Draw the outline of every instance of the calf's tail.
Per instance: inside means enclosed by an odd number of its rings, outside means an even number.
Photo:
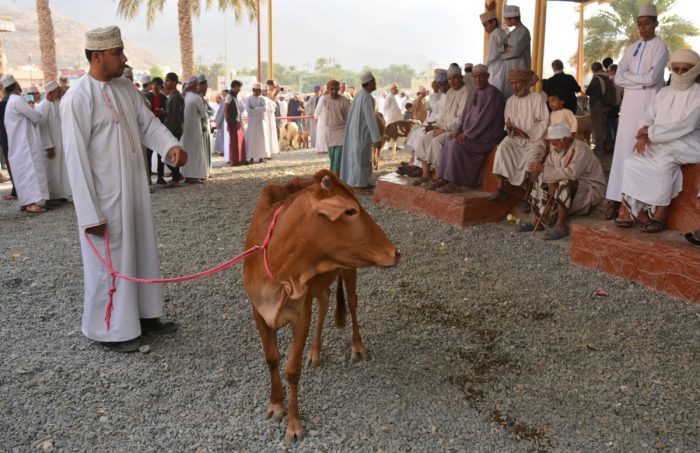
[[[346,323],[346,318],[347,308],[344,289],[342,274],[341,272],[338,272],[336,292],[336,303],[335,320],[335,324],[337,328],[341,328],[345,327]]]

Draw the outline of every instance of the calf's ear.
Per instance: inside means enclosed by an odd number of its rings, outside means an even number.
[[[315,200],[312,204],[315,213],[323,215],[330,219],[331,221],[335,221],[343,215],[345,211],[353,208],[346,202],[348,201],[337,196],[335,196],[319,200]]]

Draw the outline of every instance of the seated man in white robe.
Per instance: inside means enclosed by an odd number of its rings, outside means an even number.
[[[700,163],[700,85],[694,82],[700,74],[700,58],[697,53],[689,49],[682,49],[671,53],[671,85],[663,88],[651,102],[640,122],[633,154],[625,160],[622,183],[623,203],[616,224],[621,227],[631,227],[636,219],[641,224],[641,232],[658,233],[665,229],[670,203],[682,189],[682,165]]]
[[[451,88],[446,94],[440,116],[434,124],[425,127],[426,133],[415,149],[415,158],[421,161],[423,176],[414,181],[413,185],[429,184],[432,179],[432,174],[438,175],[437,168],[439,164],[442,150],[446,138],[457,131],[461,123],[461,117],[465,107],[467,97],[469,93],[465,85],[461,69],[453,62],[448,70],[448,82]]]
[[[574,138],[568,125],[560,123],[549,126],[547,136],[550,146],[550,152],[544,162],[535,161],[528,163],[528,170],[538,175],[537,181],[533,186],[530,197],[534,215],[534,222],[519,224],[516,230],[520,232],[526,232],[547,227],[544,234],[544,240],[558,240],[568,235],[567,220],[569,216],[580,215],[587,215],[591,209],[603,200],[605,193],[605,177],[599,161],[587,144]]]
[[[443,69],[436,69],[434,73],[434,79],[431,85],[433,92],[429,95],[426,109],[429,114],[422,124],[413,128],[406,140],[405,149],[412,154],[411,163],[415,168],[406,165],[402,166],[399,174],[406,174],[410,176],[422,176],[422,167],[420,162],[414,156],[415,150],[427,132],[425,128],[435,123],[440,115],[441,109],[444,104],[445,98],[445,94],[449,88],[447,71]]]
[[[549,113],[544,93],[530,92],[531,71],[523,68],[509,71],[508,75],[514,95],[507,99],[505,110],[505,129],[508,135],[497,147],[493,168],[493,174],[500,176],[500,185],[496,194],[491,200],[495,202],[505,200],[508,195],[506,188],[506,182],[513,186],[519,187],[525,183],[528,177],[527,163],[536,161],[541,162],[544,156],[546,147],[544,138],[549,121]]]

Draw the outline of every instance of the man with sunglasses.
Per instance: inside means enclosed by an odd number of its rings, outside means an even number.
[[[670,203],[682,189],[682,180],[681,165],[700,163],[700,86],[695,81],[700,73],[700,58],[697,53],[689,49],[680,49],[671,54],[671,85],[660,90],[640,121],[633,153],[625,162],[622,185],[623,203],[619,217],[616,222],[621,227],[631,227],[635,220],[641,224],[641,232],[656,233],[664,231]]]

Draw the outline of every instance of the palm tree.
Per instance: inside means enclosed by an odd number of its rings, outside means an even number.
[[[194,56],[194,47],[192,31],[192,17],[198,17],[201,11],[201,0],[178,0],[178,24],[180,39],[180,46],[182,70],[182,77],[186,78],[193,74],[195,69]],[[142,4],[146,5],[147,28],[151,28],[157,15],[162,12],[166,0],[119,0],[117,11],[118,15],[131,20],[136,17]],[[223,12],[229,9],[233,9],[236,20],[240,22],[244,9],[246,10],[248,19],[252,22],[257,17],[257,9],[256,0],[217,0],[218,9]],[[204,0],[205,9],[210,9],[214,4],[215,0]]]
[[[7,60],[4,49],[4,44],[2,36],[2,32],[11,32],[15,31],[15,25],[11,22],[12,18],[5,16],[0,16],[0,76],[5,75],[7,70]]]
[[[41,58],[41,68],[43,72],[44,84],[57,79],[56,47],[56,43],[54,30],[49,3],[49,0],[36,0],[36,10],[38,22],[38,28]]]
[[[617,0],[610,4],[611,11],[601,11],[584,22],[586,36],[584,42],[584,64],[587,69],[594,62],[609,56],[615,58],[619,56],[622,50],[635,41],[639,39],[636,22],[640,5],[649,3],[649,0]],[[685,38],[691,36],[698,36],[700,32],[691,22],[677,15],[668,14],[677,0],[656,0],[656,5],[659,16],[659,26],[656,33],[672,51],[689,46]],[[575,66],[578,58],[577,54],[570,59],[570,63]]]

